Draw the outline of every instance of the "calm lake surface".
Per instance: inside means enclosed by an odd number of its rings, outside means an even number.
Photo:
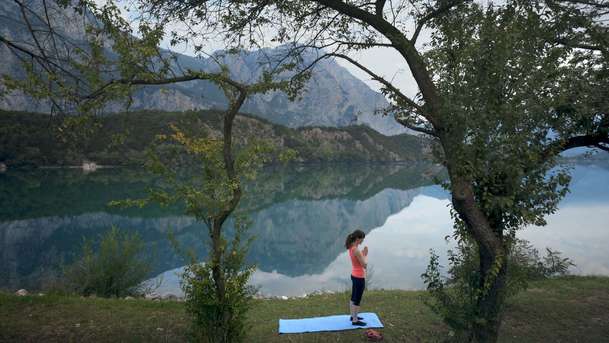
[[[445,253],[451,246],[443,237],[452,234],[448,194],[432,180],[443,170],[435,165],[335,165],[326,165],[273,168],[262,173],[256,183],[247,186],[247,196],[240,205],[240,211],[247,213],[252,222],[248,233],[256,236],[247,259],[258,267],[250,283],[259,286],[262,294],[276,296],[298,296],[318,290],[346,290],[349,286],[350,263],[343,245],[346,235],[357,227],[366,232],[372,287],[390,289],[419,289],[423,287],[420,276],[427,266],[430,249],[434,249],[445,261]],[[161,277],[162,283],[157,292],[180,294],[178,274],[186,261],[175,252],[166,236],[171,230],[183,248],[192,248],[203,258],[207,252],[207,229],[192,218],[182,215],[179,208],[116,209],[106,206],[109,201],[144,196],[146,188],[157,181],[144,171],[129,169],[104,169],[86,174],[79,170],[10,171],[0,175],[0,289],[36,288],[42,285],[63,266],[78,257],[83,239],[96,239],[113,225],[140,233],[155,261],[150,278]],[[548,226],[541,228],[533,227],[520,231],[520,237],[528,240],[541,251],[548,247],[562,252],[578,265],[572,271],[578,274],[609,274],[609,162],[573,165],[571,193],[561,202],[559,211],[548,218]]]

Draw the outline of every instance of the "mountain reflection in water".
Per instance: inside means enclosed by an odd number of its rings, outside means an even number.
[[[85,175],[77,170],[62,170],[10,171],[0,175],[0,190],[3,195],[0,199],[0,288],[36,287],[49,274],[70,263],[78,256],[83,238],[96,240],[113,225],[139,233],[155,256],[154,275],[184,265],[184,259],[175,253],[167,238],[167,232],[171,230],[184,248],[195,250],[199,256],[205,257],[207,249],[206,227],[192,218],[182,215],[179,207],[163,208],[152,206],[141,209],[120,209],[107,207],[107,203],[112,200],[142,197],[147,187],[159,180],[144,171],[127,169],[104,169]],[[248,232],[256,237],[248,257],[261,271],[275,271],[291,276],[321,272],[342,250],[342,240],[356,225],[367,232],[383,223],[387,217],[408,205],[414,196],[410,189],[432,184],[432,178],[443,170],[436,165],[425,164],[405,165],[357,165],[336,164],[332,165],[297,166],[269,169],[261,173],[257,181],[246,186],[246,194],[238,211],[247,213],[253,224]],[[226,231],[231,234],[232,222],[228,222]]]

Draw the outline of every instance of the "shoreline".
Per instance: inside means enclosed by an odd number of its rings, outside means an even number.
[[[261,293],[255,293],[252,297],[252,299],[259,300],[289,300],[302,299],[316,296],[331,295],[343,293],[345,291],[337,291],[321,289],[295,296],[279,295],[273,295]],[[144,294],[141,296],[128,296],[121,298],[112,298],[116,300],[131,300],[135,299],[140,300],[147,300],[158,301],[163,300],[183,302],[185,296],[181,293],[176,294],[175,292],[159,292],[153,291]],[[28,290],[23,288],[16,290],[0,288],[0,294],[4,294],[18,296],[44,296],[50,294],[54,294],[54,291],[42,290]],[[368,290],[371,291],[382,292],[387,291],[410,292],[422,292],[425,290],[411,290],[389,289],[375,289]],[[78,297],[82,299],[89,298],[93,299],[98,298],[96,295],[84,296],[73,294],[67,294],[57,293],[70,297]]]
[[[257,300],[273,301],[280,300],[292,300],[305,299],[318,296],[333,296],[350,292],[349,289],[339,290],[318,289],[310,292],[299,295],[276,295],[266,294],[259,292],[253,294],[252,299]],[[163,292],[159,292],[153,290],[138,296],[128,296],[120,298],[106,298],[117,300],[133,300],[158,301],[170,301],[183,302],[185,298],[183,292],[173,292],[169,291]],[[55,294],[53,290],[33,290],[29,291],[26,289],[13,290],[4,288],[0,288],[0,294],[19,296],[44,296],[48,294]],[[570,274],[565,276],[555,277],[543,280],[536,280],[528,281],[532,284],[538,282],[565,279],[573,279],[573,280],[590,278],[605,279],[609,282],[609,275],[595,274]],[[374,288],[370,289],[366,289],[366,292],[375,292],[379,293],[388,292],[419,293],[426,293],[427,289],[395,289]],[[57,295],[72,297],[77,297],[81,299],[104,299],[95,295],[84,296],[75,294],[65,294],[60,291]]]

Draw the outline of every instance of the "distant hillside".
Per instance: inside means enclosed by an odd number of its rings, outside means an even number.
[[[80,165],[83,160],[91,160],[103,165],[139,165],[145,160],[144,152],[157,134],[169,132],[169,124],[173,123],[180,127],[213,135],[220,135],[221,113],[211,110],[194,112],[172,113],[156,111],[135,112],[109,115],[97,119],[99,127],[84,138],[62,141],[65,134],[59,135],[58,128],[61,123],[60,119],[44,114],[0,111],[0,161],[11,167],[61,165]],[[293,149],[298,153],[297,162],[385,162],[418,161],[429,158],[428,141],[424,138],[405,134],[393,136],[385,136],[365,126],[352,126],[343,128],[309,127],[295,129],[275,124],[249,115],[241,115],[236,118],[235,135],[237,143],[254,138],[271,140],[276,147]],[[79,132],[69,132],[69,136]]]
[[[386,135],[392,135],[410,132],[390,117],[375,115],[375,111],[389,106],[383,95],[371,89],[347,70],[332,60],[325,60],[317,64],[311,79],[307,84],[302,99],[291,103],[285,94],[278,92],[254,96],[244,104],[244,111],[278,124],[290,127],[317,126],[340,127],[355,125],[366,125]],[[203,81],[191,81],[186,83],[142,88],[134,94],[131,110],[147,110],[180,111],[222,108],[226,106],[226,100],[222,92],[213,84]],[[220,51],[212,58],[199,58],[178,54],[175,68],[209,71],[217,69],[214,59],[218,59],[230,69],[233,78],[245,82],[252,82],[258,79],[262,72],[261,62],[263,58],[281,53],[282,47],[274,49],[268,49],[246,52],[236,55],[223,55]],[[32,42],[18,6],[13,1],[0,1],[0,31],[3,37],[25,44]],[[85,23],[90,23],[95,20],[89,16],[84,19],[72,11],[55,8],[50,14],[55,24],[54,29],[77,44],[83,44],[85,35]],[[5,97],[0,97],[0,109],[17,111],[48,112],[50,108],[48,102],[34,100],[22,94],[11,94]],[[18,60],[4,44],[0,44],[0,75],[5,74],[18,78],[24,75]],[[303,56],[305,65],[318,57],[310,51]],[[32,0],[28,2],[33,8],[40,7],[41,0]],[[40,25],[38,19],[32,15],[31,23],[35,29]],[[108,107],[109,111],[118,112],[125,110],[121,106]]]

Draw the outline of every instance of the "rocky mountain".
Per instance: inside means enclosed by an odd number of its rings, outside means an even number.
[[[302,99],[291,102],[285,94],[280,92],[273,92],[266,94],[252,97],[244,106],[244,111],[254,114],[270,121],[290,127],[317,126],[339,127],[353,125],[366,125],[386,135],[391,135],[408,132],[391,118],[374,113],[380,109],[385,108],[388,104],[383,95],[370,89],[365,83],[355,77],[346,69],[333,60],[323,60],[317,63],[311,78],[305,87]],[[281,55],[285,47],[272,48],[232,55],[217,54],[219,60],[229,67],[235,79],[245,82],[251,82],[259,79],[263,70],[260,64],[271,56]],[[303,64],[307,65],[311,63],[319,56],[319,52],[308,50],[303,54]],[[212,70],[216,67],[214,62],[205,66],[205,70]],[[204,62],[210,63],[210,59]]]
[[[291,127],[317,126],[338,127],[353,125],[366,125],[385,135],[392,135],[410,132],[391,119],[374,113],[388,105],[382,94],[374,91],[344,68],[332,60],[326,60],[317,64],[300,100],[290,102],[285,94],[277,92],[252,97],[244,106],[244,111],[276,123]],[[147,87],[136,91],[130,110],[147,110],[182,111],[226,107],[226,100],[221,91],[213,85],[204,81],[193,81],[160,87]],[[230,69],[233,77],[243,82],[254,81],[259,77],[263,70],[260,63],[263,57],[280,53],[282,48],[245,52],[235,55],[215,54],[214,58],[218,59]],[[0,35],[14,41],[28,43],[32,42],[17,4],[3,0],[0,4]],[[90,18],[81,18],[76,14],[56,11],[52,14],[55,28],[75,42],[82,42],[85,36],[85,23],[92,22]],[[49,103],[34,100],[22,94],[11,94],[0,98],[0,109],[37,112],[44,112],[50,109]],[[0,75],[5,74],[18,77],[23,75],[18,60],[4,44],[0,44]],[[217,65],[212,58],[203,59],[177,54],[177,65],[185,69],[212,71],[216,69]],[[316,56],[312,51],[304,55],[304,63],[311,62]],[[111,111],[121,112],[125,109],[114,106]],[[30,15],[33,25],[37,25],[35,17]],[[35,0],[30,2],[36,4],[40,0]]]

